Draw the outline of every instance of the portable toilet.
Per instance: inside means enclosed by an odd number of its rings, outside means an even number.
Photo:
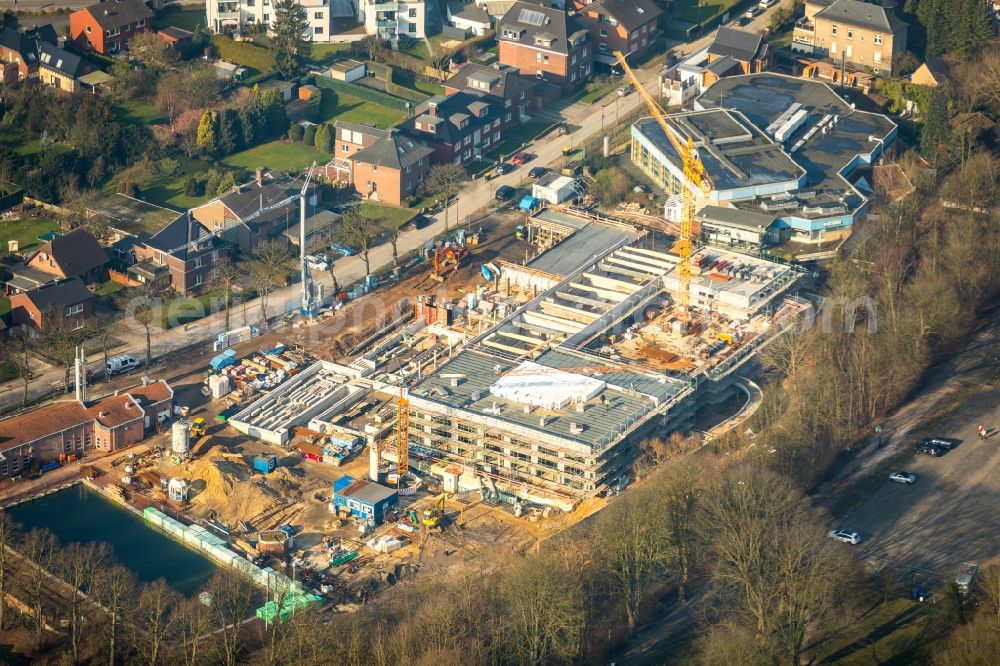
[[[264,474],[268,474],[274,471],[278,466],[278,457],[275,455],[257,455],[253,461],[253,469]]]

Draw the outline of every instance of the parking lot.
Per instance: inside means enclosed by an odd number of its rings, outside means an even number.
[[[884,481],[866,501],[837,522],[836,527],[859,531],[864,541],[858,546],[852,546],[874,567],[889,563],[901,576],[915,570],[916,580],[935,588],[952,580],[955,572],[963,561],[972,561],[981,565],[1000,555],[1000,510],[1000,410],[1000,388],[983,386],[971,392],[957,411],[945,420],[936,431],[922,434],[953,438],[960,441],[959,445],[941,457],[912,454],[912,448],[923,436],[913,435],[907,441],[908,451],[895,459],[899,464],[891,469],[879,468]],[[919,478],[914,485],[889,482],[888,473],[900,469],[914,473]],[[985,424],[989,435],[985,441],[978,439],[976,427]]]

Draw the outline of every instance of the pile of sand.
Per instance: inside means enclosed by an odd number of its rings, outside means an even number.
[[[191,483],[192,494],[190,509],[192,514],[203,517],[214,511],[217,519],[224,523],[232,525],[241,520],[252,522],[261,519],[302,498],[301,483],[289,469],[281,467],[267,475],[254,472],[241,455],[226,452],[223,447],[215,446],[198,459],[187,465],[186,474]]]

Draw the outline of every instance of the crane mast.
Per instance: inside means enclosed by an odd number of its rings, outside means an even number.
[[[397,486],[401,487],[403,482],[403,478],[408,472],[408,422],[409,418],[408,409],[408,401],[405,395],[404,390],[401,386],[397,403],[397,426],[396,430],[397,446]]]
[[[314,160],[309,170],[300,194],[300,260],[301,282],[301,313],[312,318],[315,308],[313,293],[314,289],[306,259],[306,220],[307,192],[316,164]]]
[[[689,319],[691,267],[690,258],[694,251],[693,230],[696,207],[696,193],[694,188],[698,188],[706,195],[712,191],[713,186],[691,137],[682,140],[679,132],[671,127],[663,110],[644,87],[627,62],[624,53],[615,50],[614,55],[631,83],[640,95],[651,114],[658,124],[682,162],[682,169],[685,182],[680,185],[681,200],[680,233],[673,249],[679,256],[679,262],[677,267],[679,286],[678,296],[679,314],[685,320]]]

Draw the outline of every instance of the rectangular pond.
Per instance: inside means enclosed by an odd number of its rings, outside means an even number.
[[[45,528],[54,533],[61,543],[80,542],[105,542],[112,548],[115,559],[135,574],[140,581],[149,582],[162,578],[177,591],[189,596],[201,590],[218,568],[212,561],[195,551],[146,525],[141,517],[82,484],[76,484],[70,487],[9,508],[8,515],[22,525],[25,532],[33,528]]]

